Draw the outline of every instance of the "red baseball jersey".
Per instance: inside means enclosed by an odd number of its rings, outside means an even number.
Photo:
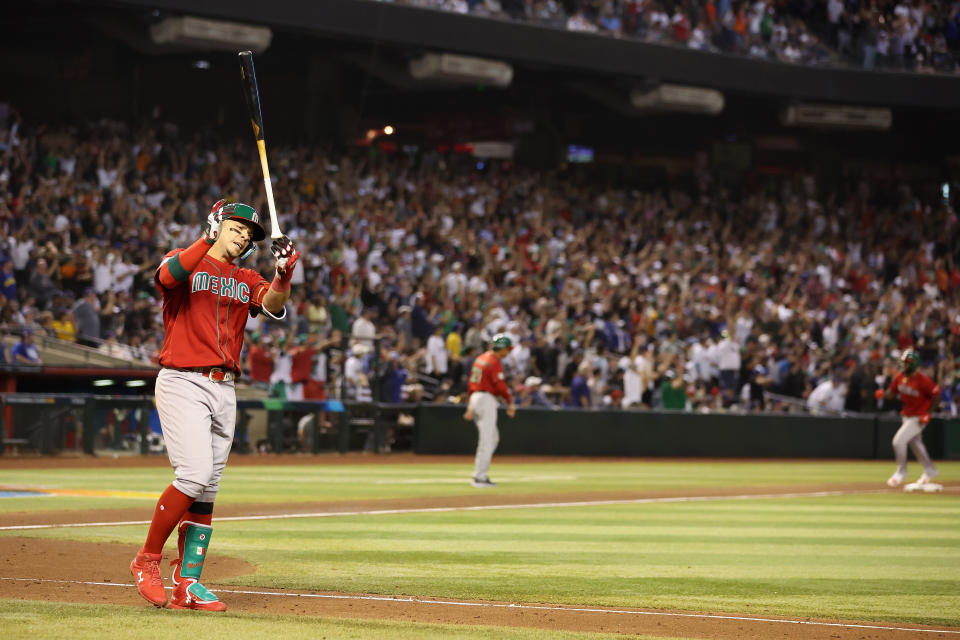
[[[474,360],[468,382],[468,395],[480,390],[503,397],[507,402],[511,402],[511,395],[506,383],[500,359],[491,350],[481,354]]]
[[[902,372],[897,373],[890,386],[890,391],[898,394],[902,404],[901,416],[923,416],[929,414],[932,399],[941,393],[941,389],[931,378],[918,371],[910,375],[906,375]]]
[[[258,382],[269,382],[273,370],[274,362],[273,357],[269,350],[252,343],[249,352],[250,380]]]
[[[241,369],[239,361],[244,329],[252,307],[259,308],[270,284],[256,271],[218,260],[206,255],[185,281],[171,288],[165,288],[155,275],[155,283],[163,298],[163,316],[165,335],[160,355],[160,366],[185,368],[206,367],[222,367],[238,373]],[[183,249],[176,249],[165,255],[162,265]]]
[[[291,380],[294,383],[306,382],[310,377],[313,367],[313,358],[317,351],[309,347],[304,347],[292,353]]]

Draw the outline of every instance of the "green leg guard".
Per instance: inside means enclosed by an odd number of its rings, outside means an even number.
[[[178,565],[174,572],[173,579],[175,583],[179,583],[182,578],[189,578],[195,581],[199,581],[206,556],[212,532],[212,526],[186,521],[180,523],[178,534],[178,544],[179,558],[174,562]]]

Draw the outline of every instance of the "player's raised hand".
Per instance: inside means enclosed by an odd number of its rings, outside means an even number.
[[[212,206],[207,219],[202,226],[202,236],[207,243],[211,245],[215,243],[221,230],[222,216],[221,210],[226,201],[225,199],[221,199]]]
[[[284,235],[279,238],[274,239],[271,246],[271,251],[276,260],[276,268],[279,273],[285,275],[291,274],[299,258],[299,253],[293,241]]]

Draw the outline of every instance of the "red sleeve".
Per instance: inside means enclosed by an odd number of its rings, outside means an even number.
[[[269,283],[264,280],[261,281],[252,286],[251,300],[250,304],[258,307],[262,307],[262,300],[269,288]]]
[[[931,378],[927,377],[925,383],[926,381],[926,390],[930,397],[932,398],[936,397],[940,395],[942,391],[938,384],[935,383]]]
[[[166,255],[155,275],[155,282],[167,289],[171,289],[188,280],[190,275],[197,267],[211,246],[201,237],[186,249],[173,251]]]
[[[499,359],[494,358],[495,363],[493,372],[494,378],[494,386],[498,395],[504,398],[508,403],[512,402],[512,397],[509,389],[506,383],[502,365]]]
[[[902,373],[897,373],[894,377],[890,385],[889,390],[890,392],[895,393],[897,392],[900,383],[902,379]]]

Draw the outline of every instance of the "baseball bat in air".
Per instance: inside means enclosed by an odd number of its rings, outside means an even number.
[[[258,148],[269,210],[271,223],[271,238],[280,238],[282,234],[279,225],[275,207],[272,185],[266,153],[263,124],[259,92],[254,66],[252,51],[244,51],[239,53],[242,82],[248,110]]]

